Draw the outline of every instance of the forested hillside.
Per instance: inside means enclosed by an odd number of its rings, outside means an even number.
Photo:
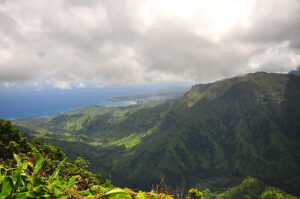
[[[221,192],[229,187],[237,184],[249,176],[257,177],[266,183],[280,188],[290,193],[300,195],[300,138],[299,134],[300,124],[300,77],[293,75],[265,73],[255,73],[219,81],[214,83],[195,86],[182,97],[174,101],[153,107],[129,109],[106,109],[99,107],[90,107],[88,111],[80,111],[69,114],[63,114],[48,118],[38,118],[16,121],[14,124],[27,128],[27,135],[35,137],[39,137],[47,142],[59,144],[72,158],[79,155],[90,160],[92,170],[111,177],[119,185],[127,185],[131,187],[147,189],[159,181],[161,176],[165,176],[169,185],[176,189],[195,187],[208,188],[213,191]]]
[[[272,185],[278,186],[290,192],[299,194],[300,186],[300,147],[299,143],[300,111],[300,78],[292,75],[257,73],[221,81],[211,84],[194,86],[187,94],[173,103],[163,115],[156,130],[138,145],[123,156],[119,160],[114,162],[114,170],[116,174],[128,171],[130,182],[137,186],[141,181],[150,185],[159,175],[166,175],[173,186],[190,186],[195,185],[215,188],[225,187],[229,184],[233,184],[248,176],[255,176]],[[152,172],[145,172],[145,168]]]
[[[68,161],[66,156],[61,149],[55,146],[45,144],[37,140],[30,143],[27,139],[21,136],[18,129],[13,128],[10,121],[0,120],[0,136],[1,140],[0,147],[1,151],[0,162],[0,199],[22,198],[55,198],[64,199],[68,198],[79,199],[91,199],[95,198],[108,199],[151,199],[155,198],[164,199],[180,198],[193,199],[212,199],[216,198],[225,199],[229,198],[266,199],[280,199],[284,198],[291,199],[296,199],[296,197],[287,194],[279,189],[268,186],[256,179],[248,178],[240,184],[220,194],[213,193],[206,189],[202,192],[196,189],[192,188],[186,194],[180,190],[175,190],[167,186],[163,180],[157,185],[153,186],[151,192],[134,191],[127,188],[117,188],[111,184],[111,181],[103,179],[100,174],[94,174],[86,170],[89,165],[86,160],[79,158],[72,162]]]

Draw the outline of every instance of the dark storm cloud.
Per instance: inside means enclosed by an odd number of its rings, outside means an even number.
[[[300,61],[299,51],[300,45],[300,3],[296,0],[239,1],[235,0],[213,1],[209,2],[170,0],[161,1],[155,0],[118,0],[114,1],[108,0],[97,1],[91,0],[54,0],[50,2],[45,0],[36,0],[28,1],[14,0],[6,1],[0,0],[0,82],[5,83],[50,78],[54,87],[66,89],[71,87],[71,81],[101,81],[103,85],[122,84],[138,84],[159,81],[212,81],[217,79],[254,71],[286,72],[295,68]]]

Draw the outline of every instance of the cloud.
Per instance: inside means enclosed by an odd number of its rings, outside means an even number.
[[[79,83],[77,87],[80,88],[86,88],[86,85],[83,83]]]
[[[53,0],[50,5],[47,0],[34,0],[30,1],[14,0],[6,1],[0,0],[0,83],[10,85],[16,82],[32,81],[43,79],[54,79],[53,88],[69,89],[76,85],[72,83],[79,80],[83,82],[101,80],[101,86],[124,84],[143,84],[164,81],[211,81],[222,78],[254,71],[286,72],[295,68],[300,62],[299,54],[300,50],[300,2],[296,0],[243,0],[203,1],[189,0],[185,1],[177,0],[118,0],[114,1],[106,0],[99,1],[93,0]],[[84,87],[80,83],[77,87]]]
[[[70,84],[70,82],[64,81],[57,81],[53,83],[53,87],[56,88],[63,89],[63,90],[67,89],[71,89],[72,88]]]
[[[268,48],[265,51],[253,56],[249,59],[248,64],[251,67],[252,71],[256,71],[261,69],[262,68],[270,72],[284,72],[289,71],[299,64],[300,56],[300,54],[296,54],[294,51],[289,48],[289,42],[284,42],[276,45],[272,45]]]

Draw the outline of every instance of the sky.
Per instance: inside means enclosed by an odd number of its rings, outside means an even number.
[[[212,0],[208,1],[192,0],[0,0],[0,84],[7,87],[19,84],[29,83],[41,90],[45,84],[59,89],[84,88],[90,82],[95,82],[102,87],[117,85],[131,85],[148,84],[160,82],[209,82],[224,78],[256,71],[277,72],[287,72],[296,68],[300,63],[300,0]]]

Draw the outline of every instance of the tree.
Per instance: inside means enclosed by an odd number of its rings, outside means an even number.
[[[6,121],[2,119],[0,119],[0,151],[1,151],[0,155],[0,159],[4,159],[4,160],[13,158],[13,153],[21,153],[26,152],[30,150],[30,147],[26,138],[21,137],[19,130],[13,127],[10,121]]]

